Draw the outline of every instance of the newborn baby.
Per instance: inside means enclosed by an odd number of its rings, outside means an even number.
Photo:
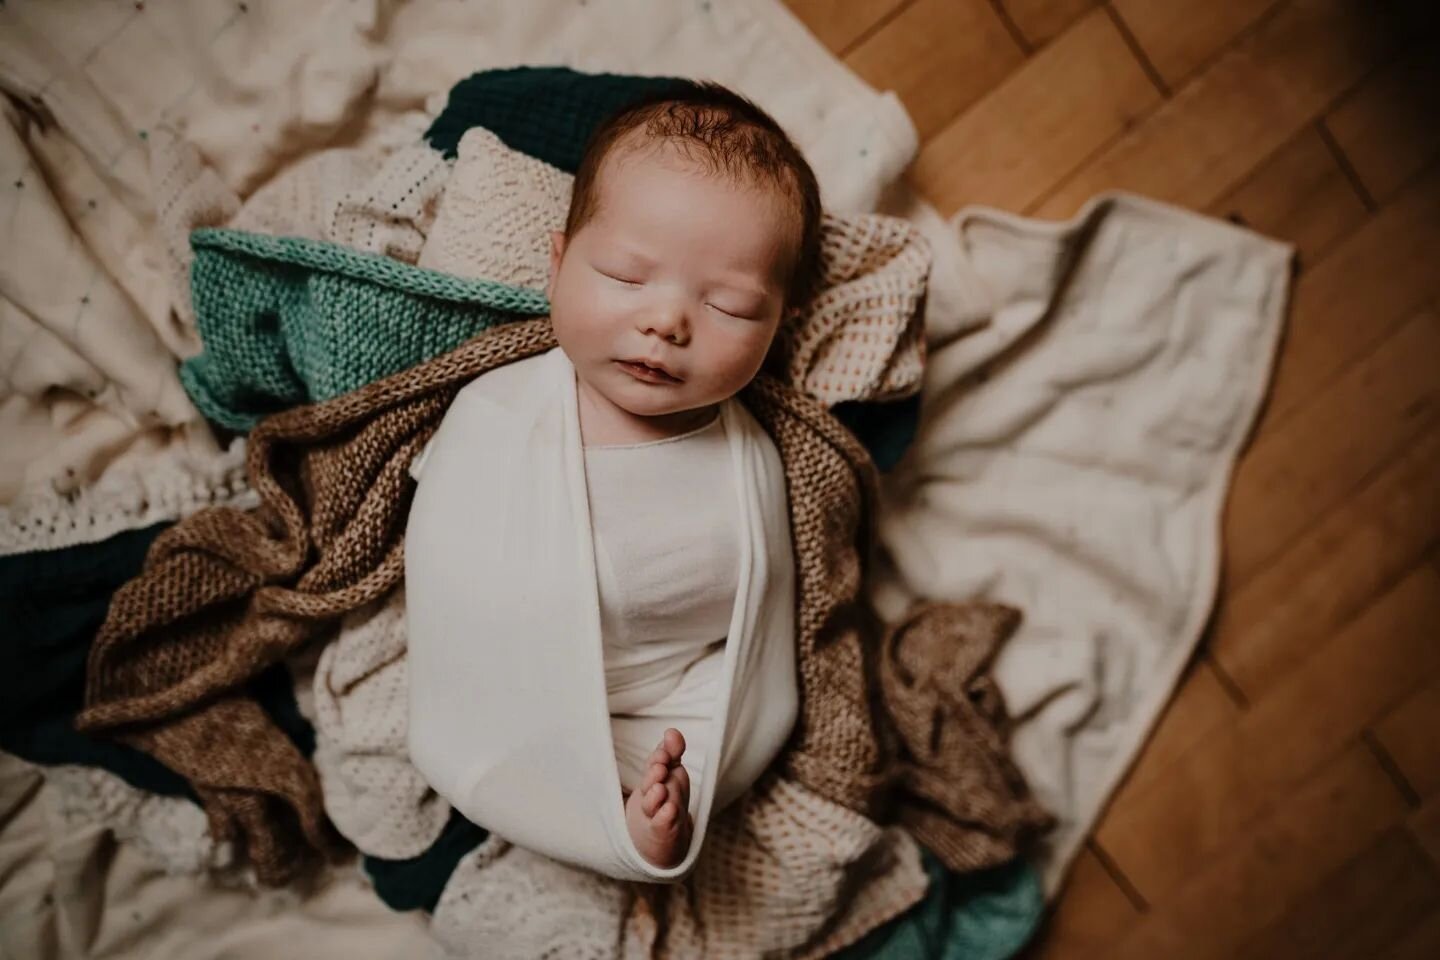
[[[419,481],[406,533],[410,756],[430,785],[469,818],[522,847],[624,879],[673,880],[692,868],[711,817],[749,788],[781,750],[799,713],[795,653],[795,576],[784,468],[776,444],[736,396],[764,365],[782,320],[797,312],[818,262],[820,203],[814,174],[777,124],[754,105],[718,85],[696,85],[626,107],[594,131],[578,168],[565,229],[551,236],[549,298],[556,349],[496,366],[461,389],[413,471]]]
[[[574,367],[597,558],[606,677],[628,828],[636,847],[653,865],[670,866],[686,853],[691,830],[684,718],[707,718],[728,632],[739,575],[735,484],[718,412],[761,370],[782,319],[798,309],[818,258],[820,203],[814,174],[778,125],[757,107],[720,86],[701,85],[690,95],[643,101],[612,118],[593,134],[578,170],[565,230],[552,235],[550,296],[555,337]],[[667,722],[652,752],[640,756],[635,737]]]

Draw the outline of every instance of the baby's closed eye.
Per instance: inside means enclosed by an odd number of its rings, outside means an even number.
[[[597,268],[597,272],[611,280],[626,286],[639,286],[642,281],[622,275],[611,273]]]
[[[727,309],[719,305],[712,303],[707,303],[707,306],[725,315],[736,319],[745,320],[750,320],[755,318],[742,311]]]

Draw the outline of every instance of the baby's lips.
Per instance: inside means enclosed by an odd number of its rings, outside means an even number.
[[[662,378],[667,382],[678,384],[683,383],[684,379],[672,372],[669,368],[642,360],[621,360],[620,363],[645,372],[652,376]]]

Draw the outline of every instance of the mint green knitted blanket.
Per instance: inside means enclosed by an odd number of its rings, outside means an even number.
[[[195,257],[191,275],[192,296],[204,352],[180,365],[182,384],[206,418],[231,430],[248,431],[267,415],[299,405],[330,399],[442,354],[493,325],[548,313],[549,303],[540,292],[496,282],[463,279],[339,245],[225,229],[201,229],[190,234]]]

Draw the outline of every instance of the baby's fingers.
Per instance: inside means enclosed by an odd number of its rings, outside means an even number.
[[[662,762],[651,761],[648,767],[640,789],[647,792],[652,785],[662,783],[670,773],[670,768]]]
[[[647,789],[642,796],[641,809],[646,817],[654,817],[657,811],[670,795],[664,784],[656,783]]]
[[[691,785],[690,778],[688,771],[683,765],[678,765],[669,771],[669,777],[667,783],[674,785],[682,796],[688,797]]]

